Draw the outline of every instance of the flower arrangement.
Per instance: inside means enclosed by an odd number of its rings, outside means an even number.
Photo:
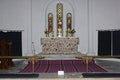
[[[71,30],[71,34],[74,34],[76,32],[74,28]]]
[[[48,34],[49,33],[47,29],[45,30],[45,34]]]
[[[72,35],[76,32],[74,28],[72,29],[68,28],[67,31],[67,36],[72,37],[70,36],[74,36]]]
[[[45,31],[46,37],[53,37],[54,35],[53,36],[54,31],[53,30],[49,28],[48,30],[46,29]]]

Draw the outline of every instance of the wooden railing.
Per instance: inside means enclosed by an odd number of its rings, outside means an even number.
[[[75,58],[84,60],[86,64],[86,72],[88,72],[88,70],[89,64],[88,66],[89,60],[91,60],[97,58],[120,58],[120,56],[76,56]]]
[[[34,71],[34,61],[37,59],[43,59],[45,57],[41,56],[0,56],[0,62],[1,60],[0,65],[0,69],[9,69],[7,68],[14,67],[10,65],[14,64],[12,60],[15,59],[27,59],[32,61],[33,67],[33,73]],[[10,60],[10,61],[9,62],[9,60]]]
[[[0,56],[0,59],[26,59],[32,62],[32,73],[34,73],[34,68],[35,66],[34,65],[36,60],[46,58],[43,56]],[[86,66],[86,72],[88,72],[88,69],[89,65],[88,65],[90,60],[92,60],[96,58],[118,58],[119,60],[120,56],[77,56],[74,58],[79,59],[81,59],[85,62]],[[2,63],[2,62],[1,61],[1,63]]]

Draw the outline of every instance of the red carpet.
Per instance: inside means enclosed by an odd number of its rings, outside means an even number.
[[[73,63],[74,60],[62,60],[63,68],[63,69],[66,73],[77,72],[77,71],[74,66]]]
[[[34,68],[34,72],[37,73],[56,73],[60,70],[62,70],[66,73],[83,72],[81,73],[87,72],[86,65],[82,60],[40,60],[36,61],[34,65],[35,67]],[[96,64],[94,60],[90,60],[92,61],[89,61],[88,67],[89,65],[88,69],[88,72],[107,72],[107,71]],[[32,62],[28,62],[28,64],[24,69],[19,72],[22,73],[30,73],[31,72],[32,74],[32,68],[33,70],[32,66],[33,68]]]

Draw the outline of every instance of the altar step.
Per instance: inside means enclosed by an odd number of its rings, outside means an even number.
[[[82,56],[84,54],[78,53],[74,54],[40,54],[36,56],[41,56],[46,57],[43,59],[50,60],[65,60],[74,59],[72,60],[77,59],[74,57],[78,56]]]
[[[50,60],[66,60],[71,59],[75,59],[75,55],[40,55],[46,57],[43,59]]]

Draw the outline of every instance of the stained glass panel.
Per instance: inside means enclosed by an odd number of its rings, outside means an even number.
[[[63,5],[60,3],[58,3],[57,6],[57,35],[58,37],[62,37],[63,35]]]
[[[67,29],[66,34],[67,38],[69,36],[71,36],[72,23],[72,14],[71,13],[67,13],[66,18],[66,23]]]
[[[54,14],[50,13],[48,15],[48,35],[49,37],[53,37],[54,36],[53,33],[53,15]]]

